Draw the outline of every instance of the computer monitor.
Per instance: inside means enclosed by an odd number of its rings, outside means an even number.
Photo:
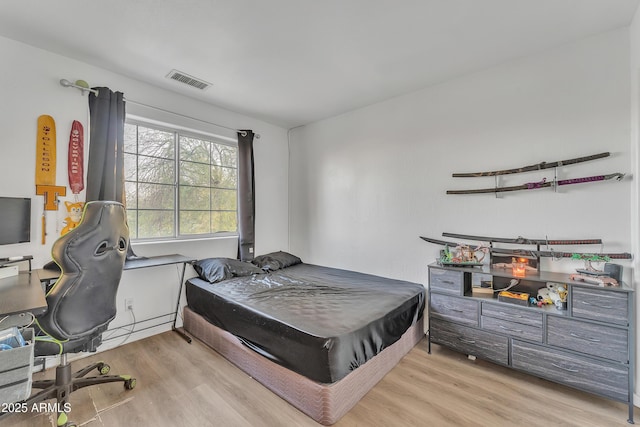
[[[19,243],[30,242],[31,218],[31,198],[0,197],[0,245],[15,244]]]

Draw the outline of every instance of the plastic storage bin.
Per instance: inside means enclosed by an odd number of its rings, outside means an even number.
[[[22,335],[25,341],[26,346],[0,351],[0,404],[11,403],[24,400],[30,396],[32,383],[32,377],[34,361],[34,347],[33,340],[34,330],[31,328],[27,328],[22,331]]]

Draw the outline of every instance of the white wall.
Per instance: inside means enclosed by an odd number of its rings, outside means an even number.
[[[94,86],[106,86],[124,93],[126,98],[188,116],[234,128],[250,128],[262,136],[255,141],[256,197],[256,254],[287,248],[287,178],[288,174],[286,129],[219,108],[77,61],[4,38],[0,38],[0,93],[2,97],[0,104],[0,196],[32,197],[32,243],[0,246],[0,257],[19,255],[34,255],[34,267],[39,267],[50,260],[50,249],[56,235],[54,212],[48,212],[47,245],[40,245],[42,198],[35,195],[35,162],[36,118],[43,113],[55,117],[57,128],[57,185],[67,185],[66,164],[68,139],[72,120],[80,120],[87,128],[88,100],[78,90],[61,87],[58,82],[62,77],[71,80],[84,79]],[[124,310],[124,298],[134,298],[134,312],[138,321],[173,312],[178,292],[179,272],[176,266],[124,272],[118,297],[119,312],[111,327],[131,323],[131,315]],[[237,237],[180,243],[133,245],[137,254],[146,256],[179,253],[196,258],[219,256],[236,257]],[[126,111],[145,117],[228,136],[230,131],[214,126],[206,126],[199,123],[134,105],[128,103]],[[162,326],[135,334],[134,339],[169,329],[169,325]],[[151,322],[140,323],[139,329],[169,320],[166,316]],[[115,340],[103,347],[116,344],[122,340]],[[187,277],[193,276],[193,270],[189,267]],[[63,219],[63,211],[57,217]]]
[[[500,236],[523,236],[535,238],[603,238],[606,252],[630,251],[632,246],[630,195],[635,164],[630,161],[629,39],[627,29],[621,29],[521,59],[293,130],[290,139],[290,247],[305,261],[427,283],[427,265],[435,260],[441,247],[421,241],[418,235],[440,238],[442,232]],[[493,178],[452,178],[451,173],[502,169],[605,152],[613,154],[609,158],[561,168],[558,172],[560,179],[619,172],[630,173],[624,181],[564,186],[554,193],[551,189],[506,193],[497,199],[494,195],[445,195],[447,189],[493,187]],[[554,178],[553,170],[513,175],[501,181],[503,186]],[[578,266],[575,261],[544,261],[543,269],[570,271]],[[624,262],[627,281],[630,277],[630,263]]]

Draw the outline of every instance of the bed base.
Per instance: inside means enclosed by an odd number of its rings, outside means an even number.
[[[279,396],[316,421],[324,425],[334,424],[345,414],[399,362],[424,336],[424,332],[422,319],[406,331],[399,341],[390,346],[339,381],[331,384],[318,383],[273,362],[244,346],[234,335],[211,324],[200,315],[185,307],[184,312],[184,329],[219,353],[242,370]]]

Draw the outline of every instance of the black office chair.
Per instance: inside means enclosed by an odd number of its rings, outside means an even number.
[[[123,382],[126,389],[134,389],[136,380],[126,375],[106,375],[111,368],[103,362],[98,362],[73,373],[66,354],[84,351],[95,352],[102,340],[102,334],[116,315],[116,294],[121,277],[128,245],[129,235],[124,207],[121,203],[106,201],[94,201],[86,203],[81,221],[77,227],[58,239],[53,245],[52,256],[61,269],[61,276],[46,294],[48,311],[36,319],[35,356],[61,355],[61,363],[56,369],[56,380],[33,381],[32,387],[41,391],[27,399],[27,408],[34,403],[56,398],[58,403],[57,426],[72,426],[65,411],[69,409],[69,395],[80,388],[110,382]],[[102,376],[84,377],[95,368]]]

